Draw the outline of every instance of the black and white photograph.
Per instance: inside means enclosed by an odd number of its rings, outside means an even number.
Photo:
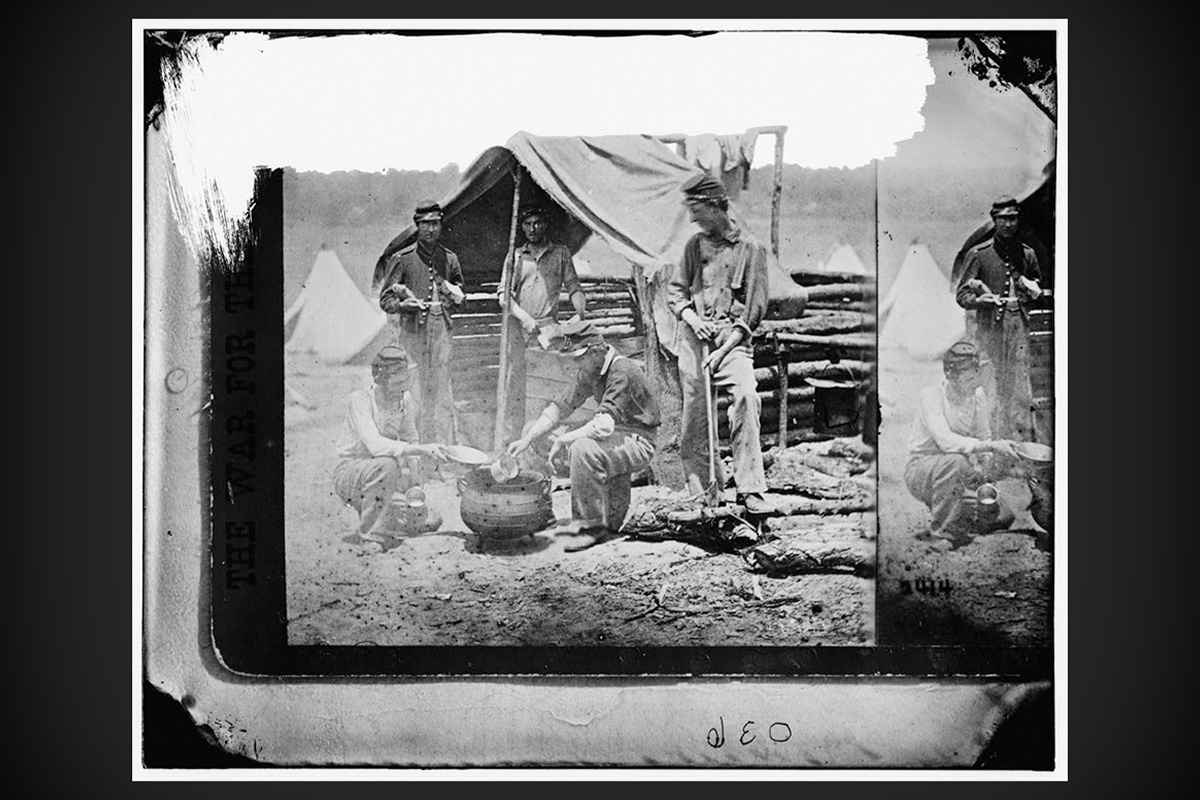
[[[926,128],[879,163],[879,385],[881,406],[879,575],[877,610],[882,643],[1035,647],[1051,643],[1054,462],[1054,354],[1057,100],[1052,69],[1053,35],[1032,32],[930,41],[930,63],[938,73],[925,104]],[[1013,71],[1016,60],[1042,67]],[[1010,61],[993,58],[1000,48],[1011,54]],[[1006,86],[1018,73],[1026,79],[1018,86]]]
[[[184,29],[143,20],[136,53],[162,89],[145,97],[146,349],[145,672],[227,751],[268,766],[946,768],[994,763],[993,734],[1022,708],[1052,701],[1066,518],[1055,528],[1056,430],[1054,353],[1066,340],[1054,317],[1065,305],[1063,84],[1066,21],[1003,21],[993,29],[905,30],[900,19],[852,30],[696,20],[654,29],[610,19],[494,27],[398,20],[365,26]],[[1053,729],[1027,770],[1054,771]]]

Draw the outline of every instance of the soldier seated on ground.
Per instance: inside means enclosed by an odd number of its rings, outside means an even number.
[[[1015,520],[1010,503],[1001,492],[989,508],[976,502],[976,491],[985,481],[985,454],[996,453],[1011,457],[1015,455],[1012,441],[992,439],[987,398],[981,386],[982,366],[978,348],[970,342],[957,342],[943,356],[944,378],[939,384],[927,387],[920,394],[919,407],[908,443],[910,457],[904,472],[905,483],[911,494],[929,507],[931,516],[929,536],[942,547],[957,547],[967,543],[974,535],[1007,528]]]
[[[443,519],[425,504],[412,507],[403,502],[404,493],[423,483],[422,458],[446,459],[445,445],[438,443],[418,444],[415,408],[410,389],[415,368],[404,349],[388,344],[375,357],[372,364],[372,383],[351,393],[344,425],[336,444],[340,460],[333,472],[334,489],[339,497],[359,513],[358,535],[363,540],[384,544],[387,535],[401,535],[431,531],[439,528]]]

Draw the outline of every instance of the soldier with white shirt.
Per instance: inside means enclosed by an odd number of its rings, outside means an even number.
[[[993,439],[989,420],[990,404],[981,386],[982,366],[979,350],[972,342],[957,342],[943,356],[944,379],[939,383],[925,388],[920,395],[918,412],[908,442],[910,456],[904,472],[905,483],[911,494],[929,507],[931,515],[929,536],[954,548],[966,543],[973,534],[1006,528],[1014,521],[1014,515],[1002,494],[998,497],[994,513],[984,518],[970,502],[974,492],[985,480],[979,455],[994,453],[1015,456],[1012,441]]]
[[[420,444],[417,431],[415,407],[410,390],[415,368],[405,350],[388,344],[379,351],[372,363],[372,384],[351,393],[346,417],[335,447],[340,459],[333,472],[333,486],[339,498],[359,513],[358,533],[362,540],[382,543],[388,533],[415,533],[435,530],[441,525],[442,519],[433,509],[399,516],[387,513],[396,495],[422,483],[422,458],[446,459],[445,446],[439,443]]]

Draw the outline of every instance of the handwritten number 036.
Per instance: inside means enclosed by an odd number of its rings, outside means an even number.
[[[788,741],[792,735],[791,726],[784,722],[774,722],[769,726],[768,736],[772,742],[781,743]],[[706,742],[710,747],[719,748],[725,744],[725,737],[723,717],[719,717],[719,726],[710,728],[706,737]],[[757,736],[752,730],[756,721],[750,720],[743,725],[739,741],[742,746],[747,746],[756,740]]]

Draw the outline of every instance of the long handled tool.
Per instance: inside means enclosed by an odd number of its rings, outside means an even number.
[[[710,350],[708,342],[702,342],[702,353],[701,370],[704,380],[704,385],[706,400],[708,435],[709,472],[709,483],[706,490],[704,501],[706,506],[710,508],[717,508],[721,501],[721,490],[717,482],[716,463],[718,434],[716,412],[712,389],[711,375],[705,364],[708,358]]]

